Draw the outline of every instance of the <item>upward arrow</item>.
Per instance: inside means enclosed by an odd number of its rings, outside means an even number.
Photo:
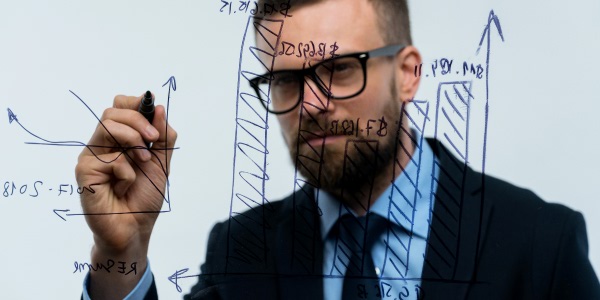
[[[482,173],[485,173],[486,153],[486,148],[488,125],[489,101],[489,77],[490,61],[491,45],[492,25],[494,25],[503,43],[504,42],[504,38],[499,18],[498,17],[492,9],[489,14],[487,24],[484,29],[477,49],[476,54],[479,54],[481,48],[484,44],[485,40],[487,46],[486,53],[486,66],[485,70],[486,74],[485,85],[486,94],[485,105],[485,112],[484,130],[483,149]]]
[[[504,42],[504,37],[502,31],[502,30],[498,16],[495,14],[493,10],[491,10],[488,17],[488,22],[483,31],[482,36],[477,49],[476,54],[479,54],[480,49],[484,42],[484,40],[487,40],[487,58],[489,62],[489,59],[490,48],[491,28],[492,24],[494,24],[502,41]]]
[[[503,43],[504,42],[504,38],[499,18],[492,9],[489,14],[487,24],[484,29],[477,49],[476,54],[479,54],[481,48],[484,44],[484,40],[486,43],[486,66],[485,70],[486,74],[485,83],[485,91],[486,95],[485,100],[484,135],[483,142],[482,170],[481,173],[485,174],[487,142],[489,107],[489,75],[490,61],[491,45],[492,25],[494,25]],[[485,180],[482,175],[482,189],[479,216],[479,228],[478,232],[475,257],[474,258],[476,263],[479,258],[479,246],[481,242],[482,219],[484,203],[485,187]],[[477,273],[475,273],[472,280],[477,281]]]
[[[492,25],[494,25],[503,43],[504,42],[504,38],[502,30],[498,16],[491,10],[488,17],[488,22],[483,31],[476,53],[478,55],[485,40],[487,46],[486,53],[486,69],[485,67],[486,77],[485,81],[486,85],[485,89],[486,91],[484,135],[483,152],[482,173],[485,173],[486,149],[487,134],[488,124],[489,100],[489,75],[490,61],[491,45]]]

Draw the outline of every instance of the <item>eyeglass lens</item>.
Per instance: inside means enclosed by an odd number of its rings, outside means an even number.
[[[343,57],[319,63],[314,70],[315,82],[326,96],[333,98],[344,98],[352,96],[357,93],[363,88],[364,82],[364,74],[363,65],[359,59],[355,57]],[[279,112],[286,111],[294,107],[301,99],[301,91],[304,87],[304,77],[301,72],[295,71],[281,71],[272,73],[271,80],[261,80],[259,87],[265,96],[270,87],[270,101],[267,109],[273,112]]]

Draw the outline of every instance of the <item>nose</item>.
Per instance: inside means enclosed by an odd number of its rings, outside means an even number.
[[[305,77],[303,88],[302,108],[307,112],[314,116],[320,114],[324,114],[333,110],[334,104],[331,98],[321,91],[317,84],[313,79]]]

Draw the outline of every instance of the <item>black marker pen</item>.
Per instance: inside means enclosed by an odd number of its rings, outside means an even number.
[[[153,97],[151,92],[147,91],[141,101],[138,111],[139,112],[148,120],[151,125],[153,121],[155,107],[154,104],[154,97]],[[151,144],[147,142],[146,143],[146,148],[150,148]]]

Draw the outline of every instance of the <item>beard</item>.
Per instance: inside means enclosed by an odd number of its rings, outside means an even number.
[[[339,147],[339,142],[334,140],[334,144],[324,145],[325,137],[332,136],[328,126],[331,121],[325,117],[320,119],[316,116],[309,116],[305,109],[302,116],[296,138],[292,140],[289,147],[291,159],[295,162],[296,170],[311,184],[318,188],[324,189],[331,192],[345,194],[344,192],[364,194],[377,177],[386,176],[384,170],[390,170],[390,179],[394,178],[390,167],[396,157],[397,148],[396,144],[398,127],[401,108],[397,100],[397,92],[394,84],[391,84],[390,95],[385,109],[377,119],[384,118],[387,123],[386,135],[380,136],[372,129],[369,134],[355,127],[355,134],[345,136],[345,147]],[[318,142],[311,146],[305,141],[316,137]],[[375,127],[379,128],[379,121]]]

